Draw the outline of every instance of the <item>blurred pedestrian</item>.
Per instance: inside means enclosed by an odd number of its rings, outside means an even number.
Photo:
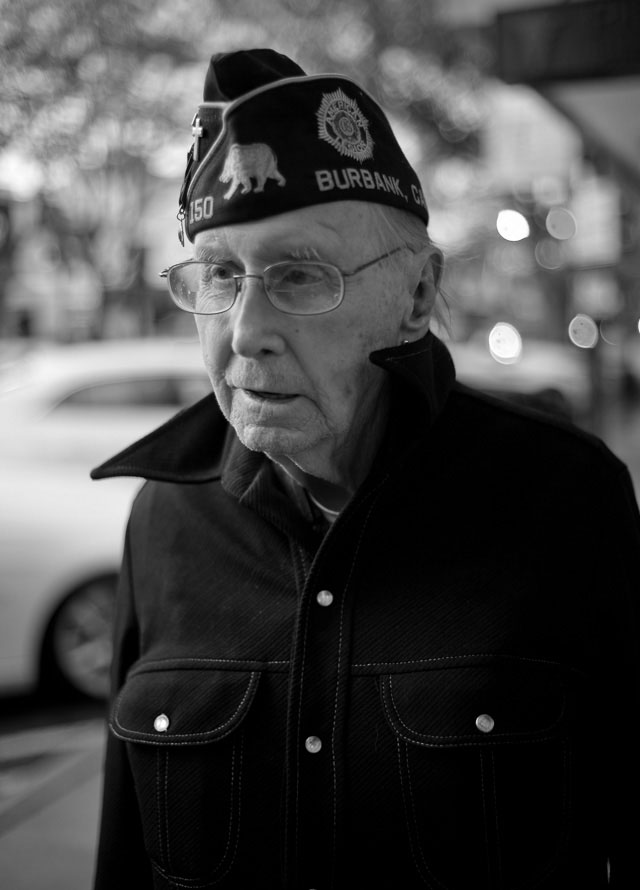
[[[130,514],[117,606],[113,688],[96,890],[159,888],[337,888],[475,888],[631,888],[638,884],[638,610],[640,521],[628,471],[600,441],[563,421],[477,394],[457,383],[449,352],[430,330],[443,259],[427,235],[428,212],[420,185],[376,100],[351,80],[337,75],[307,76],[293,61],[267,49],[213,55],[197,113],[179,215],[196,258],[165,271],[171,295],[180,308],[193,314],[214,393],[93,472],[96,478],[132,474],[146,479]]]

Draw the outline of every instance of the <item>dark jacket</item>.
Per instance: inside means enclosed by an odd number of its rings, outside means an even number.
[[[95,477],[133,475],[152,479],[138,493],[128,528],[117,609],[114,690],[96,890],[171,888],[431,890],[588,890],[610,886],[636,889],[639,880],[638,587],[640,576],[640,520],[627,468],[598,440],[564,423],[475,393],[454,383],[451,357],[431,334],[421,343],[377,352],[371,358],[392,374],[393,406],[387,436],[368,477],[331,529],[281,483],[268,459],[241,447],[208,397],[94,472]]]

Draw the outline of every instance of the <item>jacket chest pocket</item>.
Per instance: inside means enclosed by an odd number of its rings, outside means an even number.
[[[243,750],[243,724],[250,710],[260,675],[254,672],[176,669],[156,670],[140,669],[129,676],[114,706],[110,731],[126,742],[149,856],[157,872],[164,877],[164,886],[216,886],[232,868],[239,841],[242,804]]]
[[[569,752],[566,728],[567,718],[566,687],[558,670],[550,666],[500,662],[381,677],[381,693],[384,713],[396,739],[399,778],[414,862],[428,887],[451,890],[525,888],[534,886],[553,870],[567,841],[569,807]]]

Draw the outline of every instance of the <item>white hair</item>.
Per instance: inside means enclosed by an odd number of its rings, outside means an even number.
[[[435,247],[431,240],[424,222],[415,214],[391,206],[372,203],[368,205],[372,235],[378,240],[379,250],[390,250],[403,244],[413,253],[419,263],[425,262],[426,254]],[[407,263],[406,254],[400,253],[390,257],[387,266],[391,278],[397,282],[398,276],[403,277],[414,276],[416,269],[416,263]],[[434,327],[448,329],[448,308],[441,290],[438,286],[435,303],[431,315]]]

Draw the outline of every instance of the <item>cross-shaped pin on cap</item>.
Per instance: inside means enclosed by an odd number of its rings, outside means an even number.
[[[204,136],[204,131],[201,120],[196,112],[191,123],[192,134],[194,138],[194,144],[193,157],[194,161],[199,161],[199,140]]]

